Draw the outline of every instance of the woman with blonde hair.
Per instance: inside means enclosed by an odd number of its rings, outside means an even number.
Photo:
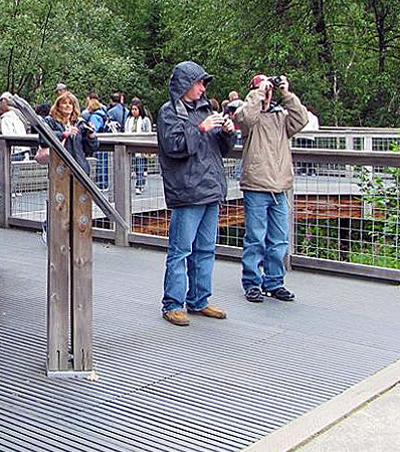
[[[50,110],[50,115],[45,118],[45,120],[65,147],[86,172],[88,175],[90,170],[89,164],[85,157],[91,156],[98,148],[98,140],[94,132],[89,123],[80,117],[80,109],[78,100],[72,93],[67,92],[60,95],[53,104]]]
[[[50,115],[46,116],[45,120],[61,142],[65,148],[75,159],[89,176],[90,167],[86,157],[91,156],[98,148],[98,140],[93,130],[87,121],[80,117],[80,109],[78,100],[72,93],[68,92],[59,95],[50,110]],[[42,240],[47,245],[47,219],[42,224]],[[46,147],[47,144],[40,136],[39,143],[41,147]]]

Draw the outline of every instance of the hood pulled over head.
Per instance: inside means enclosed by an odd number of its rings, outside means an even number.
[[[175,66],[170,79],[169,86],[169,90],[170,98],[174,103],[180,99],[184,94],[196,81],[203,80],[206,84],[210,82],[213,78],[213,76],[207,73],[201,66],[196,63],[192,61],[184,61]]]

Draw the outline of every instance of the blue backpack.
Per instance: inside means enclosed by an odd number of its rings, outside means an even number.
[[[110,118],[105,109],[95,111],[89,118],[89,120],[95,127],[95,131],[99,133],[119,133],[121,128],[118,122]]]

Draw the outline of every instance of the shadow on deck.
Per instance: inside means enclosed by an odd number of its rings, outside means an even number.
[[[171,326],[161,318],[160,307],[165,253],[146,249],[123,248],[94,243],[94,355],[99,381],[49,379],[45,375],[46,333],[46,250],[36,233],[0,229],[0,451],[128,452],[133,451],[219,452],[240,450],[346,390],[399,358],[398,328],[400,316],[399,287],[373,281],[293,271],[287,276],[287,286],[297,294],[297,302],[292,304],[272,301],[256,304],[245,302],[240,285],[240,263],[220,260],[215,265],[213,303],[226,309],[229,317],[223,321],[193,316],[189,329]]]

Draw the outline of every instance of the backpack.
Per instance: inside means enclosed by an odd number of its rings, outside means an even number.
[[[103,121],[103,125],[99,128],[97,132],[100,133],[117,133],[121,131],[121,129],[120,124],[116,121],[111,119],[107,113],[107,112],[104,108],[103,110],[104,114],[105,115],[94,112],[91,116],[96,116],[102,119]]]
[[[106,119],[103,127],[102,128],[101,132],[108,133],[117,133],[121,132],[121,127],[118,121],[113,120],[106,115]]]
[[[122,104],[118,104],[113,107],[108,108],[106,112],[106,119],[104,127],[106,129],[103,131],[110,133],[120,133],[124,132],[124,130],[126,118],[128,114],[126,107]],[[123,109],[122,112],[122,123],[120,123],[115,119],[113,119],[113,116],[110,116],[109,111],[113,108],[118,106],[118,105]]]

